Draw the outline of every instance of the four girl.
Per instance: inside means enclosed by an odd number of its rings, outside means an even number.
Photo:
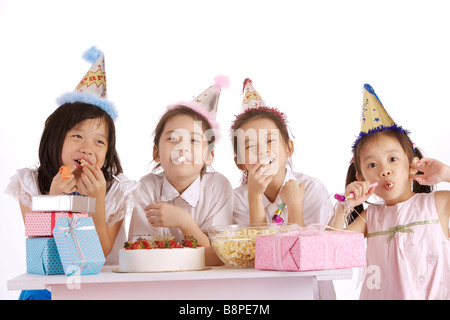
[[[284,222],[300,224],[325,223],[333,209],[327,189],[318,179],[293,171],[291,160],[294,146],[285,115],[276,108],[267,107],[248,79],[244,82],[245,96],[242,111],[232,123],[232,141],[235,163],[243,173],[242,185],[234,190],[225,176],[210,169],[214,159],[214,145],[218,138],[218,125],[215,118],[221,87],[227,85],[225,77],[217,77],[216,83],[192,101],[170,105],[160,119],[154,131],[153,160],[156,164],[153,172],[141,178],[140,182],[130,181],[124,175],[115,147],[114,109],[106,101],[106,82],[103,93],[96,96],[84,90],[81,82],[74,94],[65,97],[61,106],[47,119],[39,149],[40,166],[36,169],[22,169],[12,178],[7,190],[19,200],[22,214],[30,211],[31,196],[41,194],[66,194],[76,191],[96,199],[96,213],[92,216],[108,264],[118,264],[118,251],[125,240],[124,217],[134,207],[128,234],[129,239],[143,235],[173,236],[180,242],[184,236],[194,236],[206,249],[206,264],[211,265],[221,264],[208,241],[207,230],[214,225],[261,223],[271,222],[277,208],[283,208],[279,216]],[[409,133],[392,121],[371,87],[365,84],[361,133],[353,147],[354,155],[347,178],[346,194],[352,193],[352,198],[338,206],[330,226],[362,233],[367,237],[367,266],[376,266],[379,277],[371,283],[368,274],[360,298],[450,299],[450,247],[449,243],[450,191],[432,191],[430,186],[443,181],[450,182],[450,167],[436,160],[425,159],[409,138]],[[70,179],[63,181],[58,170],[61,165],[72,166]],[[384,201],[379,205],[370,205],[365,211],[362,204],[374,194]],[[104,56],[95,51],[91,60],[104,71]]]

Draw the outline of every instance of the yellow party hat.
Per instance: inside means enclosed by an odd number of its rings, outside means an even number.
[[[361,128],[360,133],[357,139],[353,145],[353,150],[362,138],[374,132],[390,130],[395,131],[399,131],[408,134],[408,132],[401,127],[397,125],[386,111],[371,85],[367,84],[364,84],[363,91],[363,102],[361,118]]]

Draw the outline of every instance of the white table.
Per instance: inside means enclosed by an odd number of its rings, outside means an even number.
[[[208,270],[198,271],[156,273],[121,273],[113,272],[118,266],[105,266],[98,275],[82,276],[72,276],[58,275],[48,276],[29,274],[25,273],[8,281],[7,286],[9,290],[35,290],[51,288],[52,299],[143,299],[186,299],[186,291],[190,294],[188,299],[195,300],[223,300],[227,299],[238,300],[281,299],[287,300],[294,299],[313,299],[313,286],[314,278],[318,281],[327,280],[341,280],[352,279],[352,270],[348,269],[296,272],[267,271],[252,269],[236,269],[225,267],[213,267]]]

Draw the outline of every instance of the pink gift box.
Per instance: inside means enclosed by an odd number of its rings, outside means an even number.
[[[255,268],[269,270],[294,271],[324,270],[361,267],[366,265],[366,257],[364,237],[363,233],[358,233],[346,231],[326,231],[311,227],[299,228],[294,231],[267,236],[257,236],[255,242]]]
[[[71,217],[75,215],[79,217],[88,217],[88,213],[76,213],[59,211],[57,212],[33,212],[25,214],[25,235],[33,237],[38,236],[53,236],[53,229],[55,225],[59,218],[64,217]]]

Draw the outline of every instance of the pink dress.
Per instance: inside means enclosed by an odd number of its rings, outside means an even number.
[[[361,299],[450,299],[450,243],[444,234],[440,223],[435,203],[434,193],[427,194],[416,194],[408,200],[393,206],[379,205],[373,205],[368,208],[366,217],[367,227],[367,267],[365,279],[361,289]]]

